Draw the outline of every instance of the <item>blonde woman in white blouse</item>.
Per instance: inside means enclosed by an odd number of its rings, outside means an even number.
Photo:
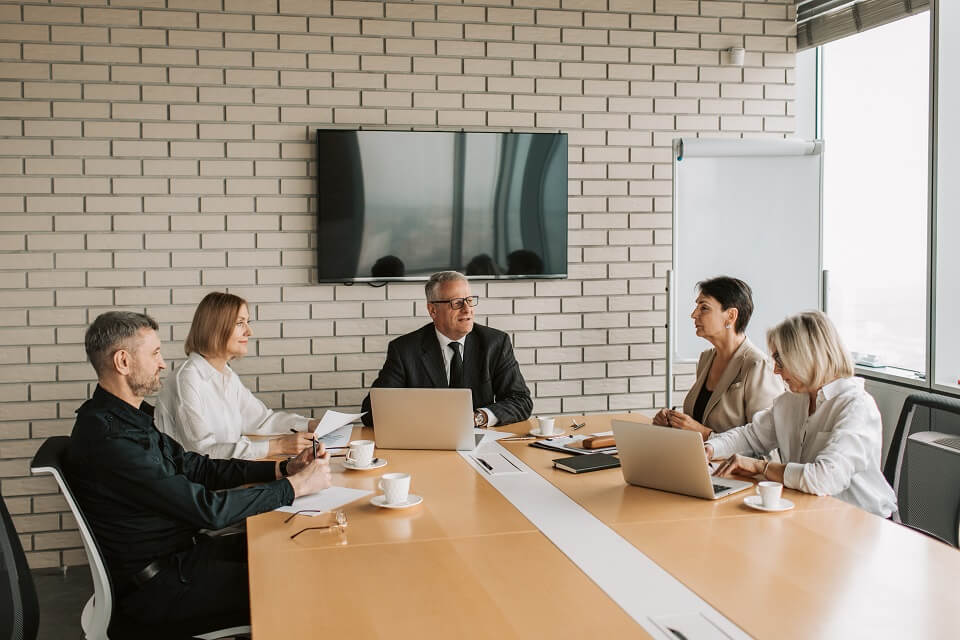
[[[158,428],[182,444],[185,449],[218,458],[256,459],[279,455],[295,455],[312,442],[311,434],[320,421],[295,414],[270,410],[244,386],[227,362],[247,355],[249,339],[252,335],[248,306],[244,299],[228,293],[212,292],[201,301],[195,313],[184,347],[188,358],[167,377],[156,408],[155,419]],[[252,440],[246,436],[283,434],[267,440]]]
[[[896,509],[896,497],[881,471],[882,430],[881,417],[874,400],[863,388],[863,380],[853,377],[853,363],[830,320],[822,313],[814,311],[791,316],[767,333],[767,342],[775,363],[775,369],[791,390],[776,399],[771,408],[757,413],[751,423],[711,437],[704,446],[709,459],[726,459],[717,471],[717,475],[760,475],[765,479],[781,482],[787,487],[817,495],[831,495],[882,517],[889,517]],[[771,450],[778,447],[783,463],[755,459],[741,454],[746,452]]]

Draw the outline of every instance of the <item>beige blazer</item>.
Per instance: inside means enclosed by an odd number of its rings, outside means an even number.
[[[785,391],[785,386],[781,378],[774,373],[771,361],[747,339],[743,340],[725,369],[705,408],[702,424],[718,433],[749,423],[756,412],[770,407],[775,399]],[[701,353],[696,370],[696,380],[684,399],[684,413],[692,415],[697,397],[706,381],[715,356],[715,349],[711,348]]]

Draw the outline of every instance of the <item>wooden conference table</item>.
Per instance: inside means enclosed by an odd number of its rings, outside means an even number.
[[[253,635],[256,640],[320,637],[359,638],[640,638],[651,637],[456,452],[381,450],[376,454],[388,460],[388,466],[367,472],[344,471],[339,462],[332,463],[335,484],[374,491],[382,473],[401,470],[412,474],[411,492],[425,497],[422,504],[405,510],[378,509],[366,497],[343,507],[349,522],[345,532],[309,531],[291,540],[290,535],[306,527],[328,523],[325,517],[297,516],[286,524],[287,513],[266,513],[247,521]],[[562,455],[516,443],[503,443],[512,453],[754,638],[955,638],[960,636],[960,552],[835,499],[784,491],[797,508],[783,513],[760,513],[742,505],[745,492],[712,502],[626,485],[619,468],[578,475],[553,469],[551,460]],[[588,424],[580,433],[607,431],[613,418],[647,422],[643,415],[580,415]],[[526,432],[532,424],[522,423],[495,428],[499,431]]]

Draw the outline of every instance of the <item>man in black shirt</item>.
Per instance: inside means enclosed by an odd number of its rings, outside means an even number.
[[[165,368],[155,321],[147,315],[129,312],[110,312],[100,315],[86,332],[86,352],[99,378],[93,397],[80,407],[66,457],[66,474],[107,563],[116,598],[110,631],[111,639],[126,636],[188,637],[216,629],[249,624],[249,597],[245,535],[212,538],[199,534],[200,529],[220,529],[251,516],[293,503],[293,498],[314,493],[330,486],[329,461],[321,448],[316,459],[310,447],[293,459],[277,463],[211,459],[207,456],[185,451],[177,442],[155,429],[152,406],[142,399],[160,389],[160,372]],[[247,483],[262,483],[248,488],[234,488]]]

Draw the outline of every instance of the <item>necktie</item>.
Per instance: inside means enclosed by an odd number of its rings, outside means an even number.
[[[448,345],[453,351],[453,355],[450,364],[449,388],[463,388],[463,362],[460,350],[460,342],[452,342]]]

